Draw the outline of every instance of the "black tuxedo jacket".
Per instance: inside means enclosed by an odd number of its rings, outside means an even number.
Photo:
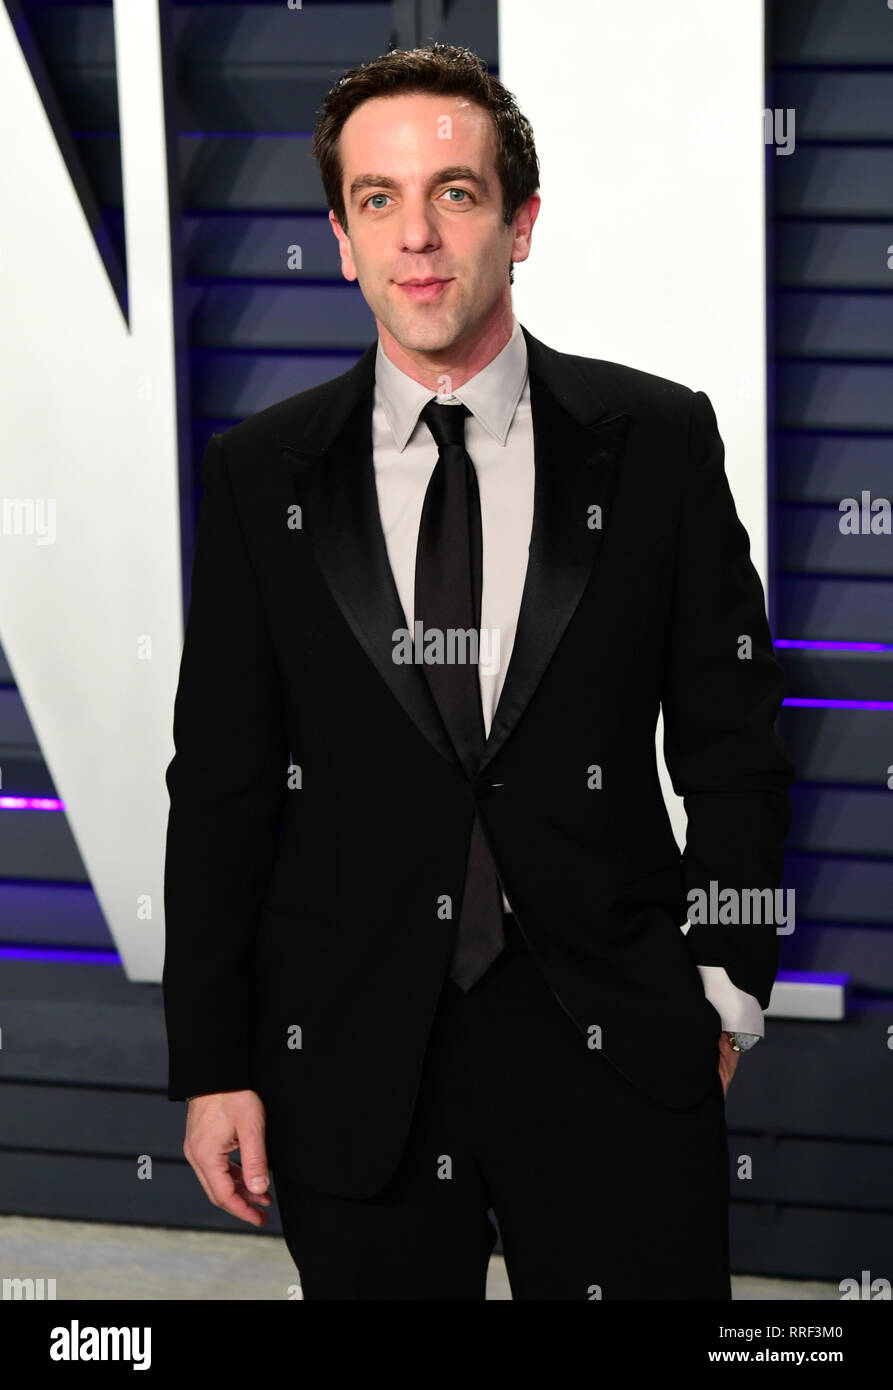
[[[344,374],[257,414],[209,442],[188,617],[175,709],[165,880],[166,946],[163,986],[170,1059],[169,1097],[253,1087],[265,1101],[270,1166],[321,1191],[364,1197],[380,1190],[398,1164],[409,1125],[426,1043],[453,945],[474,808],[478,808],[501,879],[533,957],[588,1046],[661,1104],[680,1108],[700,1101],[717,1077],[719,1014],[705,998],[697,964],[722,964],[733,982],[767,1004],[779,957],[776,927],[701,925],[682,933],[691,888],[773,889],[780,884],[794,770],[773,728],[785,691],[747,538],[730,494],[714,412],[706,395],[632,368],[554,351],[526,331],[535,446],[535,518],[516,639],[482,762],[471,780],[455,755],[420,666],[394,663],[394,633],[405,626],[378,513],[371,440],[375,344]],[[679,855],[655,769],[655,728],[663,707],[667,766],[688,813],[687,842]]]

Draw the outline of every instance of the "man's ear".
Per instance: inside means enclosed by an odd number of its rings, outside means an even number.
[[[353,263],[349,236],[340,223],[335,213],[330,210],[329,215],[330,224],[338,241],[343,277],[351,282],[357,279],[357,274]]]

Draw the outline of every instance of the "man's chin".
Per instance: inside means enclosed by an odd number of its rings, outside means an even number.
[[[428,352],[442,352],[449,349],[457,340],[460,330],[454,313],[425,313],[426,306],[421,305],[411,312],[392,316],[388,319],[381,319],[391,336],[407,351]],[[437,309],[433,304],[430,309]]]

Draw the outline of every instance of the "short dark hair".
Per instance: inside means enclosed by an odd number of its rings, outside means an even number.
[[[310,153],[318,163],[327,202],[346,233],[347,222],[342,189],[343,173],[339,147],[341,130],[349,115],[366,100],[376,97],[415,92],[464,96],[489,112],[496,134],[496,166],[502,190],[504,223],[510,226],[520,206],[539,188],[539,166],[531,124],[518,107],[514,97],[497,78],[491,75],[483,61],[470,49],[436,41],[428,46],[407,50],[397,48],[345,72],[328,93],[319,111]],[[510,265],[510,283],[514,276]]]

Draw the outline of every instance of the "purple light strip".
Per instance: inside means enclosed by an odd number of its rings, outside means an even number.
[[[862,642],[796,639],[776,639],[774,645],[779,648],[787,648],[817,650],[827,650],[861,652],[878,652],[893,651],[893,644],[874,642]]]
[[[0,796],[0,810],[32,810],[60,812],[64,810],[64,804],[61,800],[54,798],[38,797]]]
[[[847,984],[850,978],[849,974],[818,972],[780,971],[776,976],[776,983],[804,984],[839,987]]]
[[[893,711],[893,701],[876,701],[821,698],[792,697],[784,699],[783,705],[793,707],[804,707],[838,709],[887,711]]]
[[[115,952],[103,951],[89,951],[70,949],[0,946],[0,959],[13,960],[27,960],[49,962],[84,963],[122,966],[121,957]]]

